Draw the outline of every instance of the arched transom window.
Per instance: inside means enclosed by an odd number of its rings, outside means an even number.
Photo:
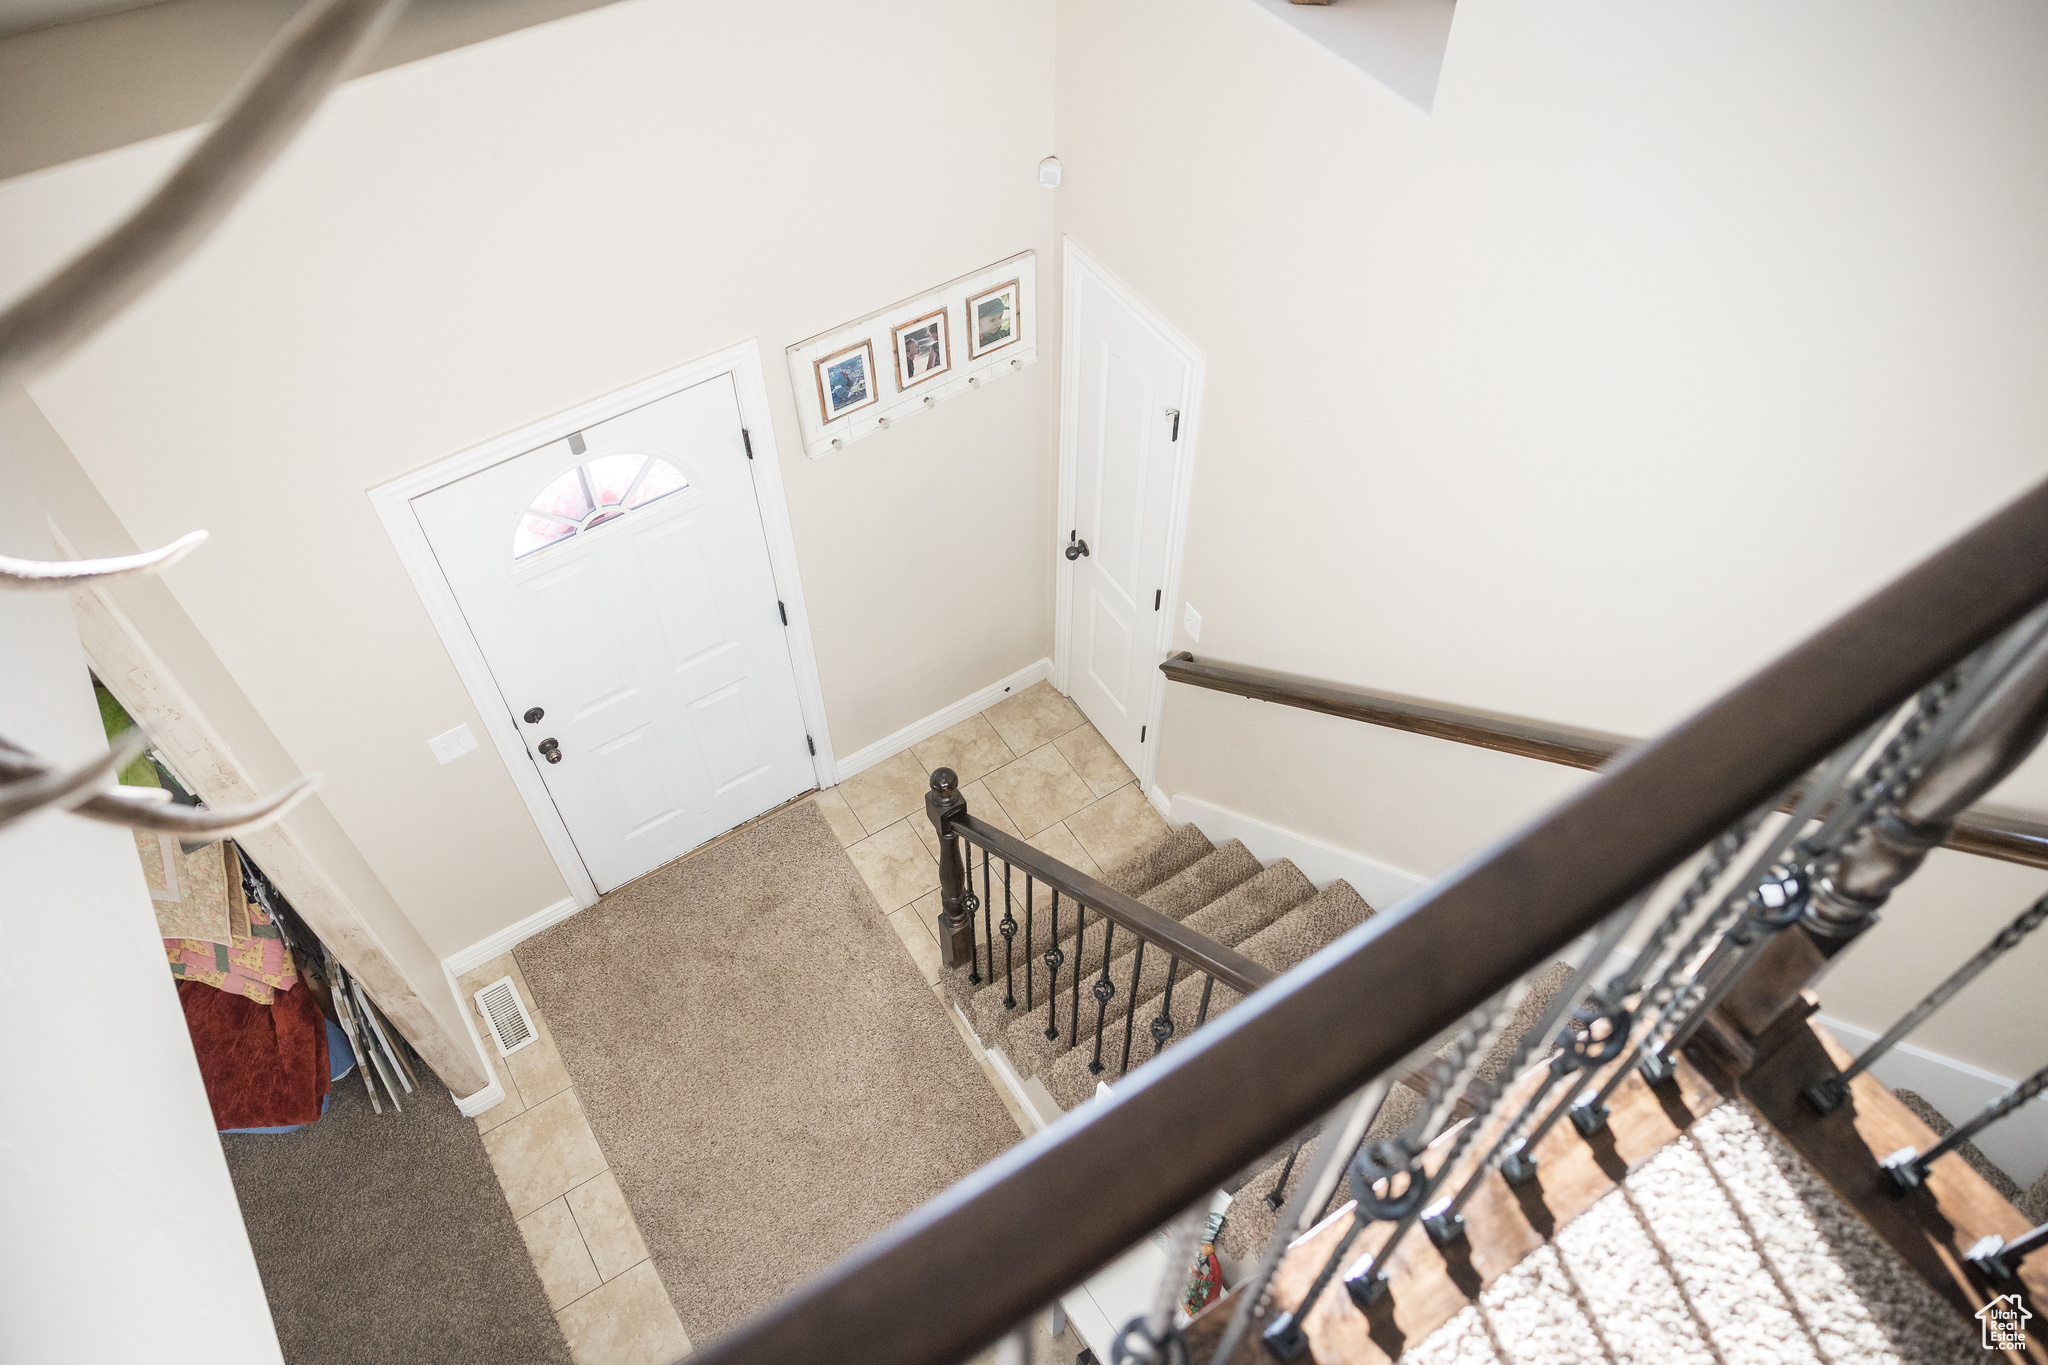
[[[515,531],[512,551],[516,560],[689,487],[688,479],[667,461],[634,453],[603,455],[572,468],[550,483],[522,516]]]

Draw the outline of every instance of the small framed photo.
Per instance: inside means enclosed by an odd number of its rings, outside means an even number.
[[[967,303],[970,361],[977,360],[1016,341],[1019,335],[1019,280],[1013,280],[970,298]]]
[[[829,423],[873,404],[880,399],[875,378],[871,341],[864,339],[854,345],[818,360],[814,364],[823,423]]]
[[[903,392],[951,368],[947,310],[942,309],[892,329],[897,389]]]

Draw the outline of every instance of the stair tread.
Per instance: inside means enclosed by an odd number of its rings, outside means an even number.
[[[1227,946],[1234,946],[1269,926],[1316,894],[1312,883],[1284,858],[1234,887],[1186,917],[1183,924]],[[1059,1015],[1060,1040],[1045,1039],[1046,1019],[1039,1013],[1021,1034],[1014,1026],[1005,1026],[1001,1040],[1006,1053],[1022,1075],[1032,1075],[1067,1049],[1074,1024],[1070,986],[1066,1010]],[[1149,1000],[1164,992],[1172,959],[1153,948],[1145,954],[1138,987],[1140,1000]],[[1117,991],[1111,1003],[1120,1007],[1130,996],[1132,968],[1138,958],[1134,947],[1112,959],[1110,978]],[[1083,1046],[1094,1036],[1096,1006],[1084,1000],[1079,1022]],[[1180,971],[1175,978],[1184,985],[1198,975]],[[1091,982],[1083,980],[1082,995],[1087,996]],[[1200,982],[1192,987],[1199,994]]]
[[[1102,882],[1141,900],[1152,890],[1215,852],[1214,846],[1197,826],[1191,823],[1169,829],[1168,834],[1102,873]],[[949,996],[966,1011],[970,1020],[976,1019],[973,997],[990,983],[970,982],[971,969],[964,964],[943,974]],[[1034,895],[1034,912],[1030,917],[1033,932],[1029,950],[1036,957],[1052,945],[1050,903],[1038,906]],[[1011,890],[1012,913],[1023,923],[1025,918],[1020,908],[1024,890],[1015,884],[1021,879],[1013,872]],[[1002,896],[1001,883],[992,883],[991,892],[994,897]],[[999,967],[1002,959],[999,948],[995,960]],[[985,1040],[992,1036],[985,1030],[980,1034]],[[977,924],[977,944],[981,932]]]
[[[1260,873],[1260,865],[1239,840],[1234,839],[1136,897],[1148,907],[1180,921]],[[999,977],[982,987],[967,1006],[968,1018],[984,1041],[998,1040],[1019,1019],[1025,997],[1025,984],[1018,978],[1008,985]],[[1087,933],[1079,948],[1081,973],[1100,972],[1103,935],[1098,917],[1091,917]],[[1075,918],[1070,911],[1061,918],[1063,962],[1061,980],[1070,981],[1076,958]],[[1041,921],[1034,916],[1034,961],[1051,945],[1049,914]],[[1134,937],[1127,932],[1112,936],[1112,958],[1135,949]],[[1035,966],[1037,984],[1042,986],[1044,973]],[[1006,997],[1017,1000],[1015,1009],[1005,1006]],[[1036,1028],[1042,1032],[1045,1026],[1042,1010]],[[1014,970],[1022,973],[1021,959]]]
[[[1235,945],[1249,958],[1276,971],[1287,971],[1376,912],[1348,883],[1338,880],[1293,907],[1272,923]],[[1063,1048],[1039,1073],[1052,1097],[1066,1109],[1089,1099],[1100,1079],[1114,1079],[1122,1062],[1122,1032],[1115,1032],[1113,1054],[1110,1039],[1105,1038],[1105,1070],[1099,1074],[1088,1070],[1094,1054],[1085,1017],[1083,1042],[1069,1051]],[[1130,1066],[1136,1068],[1153,1055],[1155,1046],[1147,1026],[1161,1012],[1162,992],[1140,1001],[1131,1030]],[[1170,1017],[1175,1024],[1167,1045],[1193,1032],[1201,1009],[1200,986],[1192,990],[1175,990]],[[1218,983],[1211,996],[1208,1017],[1212,1020],[1244,998],[1232,989]],[[1125,1004],[1128,998],[1120,994],[1113,1003]]]

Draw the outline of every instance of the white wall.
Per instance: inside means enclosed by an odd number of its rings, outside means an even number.
[[[476,714],[363,494],[396,474],[748,336],[761,338],[834,746],[848,753],[1042,656],[1050,634],[1049,363],[820,462],[802,456],[778,353],[790,343],[1022,249],[1049,249],[1052,206],[1033,171],[1051,144],[1052,7],[1046,3],[732,6],[701,0],[632,0],[358,80],[344,89],[202,252],[62,367],[30,384],[36,401],[137,542],[205,524],[215,540],[171,579],[172,591],[296,765],[327,774],[322,800],[436,953],[452,953],[562,897],[566,891],[501,763],[488,747],[442,767],[423,741]],[[183,134],[0,183],[0,295],[13,292],[130,203],[188,142]],[[972,577],[987,599],[973,612],[947,591]]]
[[[2004,0],[1680,4],[1459,2],[1433,114],[1421,113],[1248,0],[1068,0],[1059,11],[1059,225],[1206,351],[1209,367],[1183,583],[1206,623],[1196,654],[1606,730],[1647,735],[1669,725],[2048,472],[2048,84],[2048,9]],[[1176,687],[1163,726],[1161,785],[1420,873],[1438,873],[1585,780],[1546,766]],[[1825,987],[1830,1014],[1880,1026],[2048,884],[2048,874],[1941,854]],[[2044,1059],[2022,985],[2048,967],[2048,943],[2035,943],[1989,975],[1918,1041],[1993,1071],[2024,1075]],[[2048,765],[2038,764],[2000,799],[2048,810]]]
[[[10,1040],[0,1057],[0,1359],[50,1365],[94,1365],[119,1360],[260,1365],[282,1359],[129,831],[47,811],[0,832],[0,1030]],[[0,734],[67,766],[105,752],[105,741],[67,601],[62,594],[0,594]],[[0,554],[55,558],[36,502],[10,481],[10,496],[0,500]]]

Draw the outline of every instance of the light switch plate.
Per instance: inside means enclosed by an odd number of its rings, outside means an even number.
[[[477,742],[469,726],[465,722],[427,741],[430,748],[439,761],[444,765],[452,760],[477,748]]]
[[[1190,605],[1184,604],[1184,628],[1187,634],[1194,640],[1199,642],[1201,631],[1202,619],[1199,613]]]

